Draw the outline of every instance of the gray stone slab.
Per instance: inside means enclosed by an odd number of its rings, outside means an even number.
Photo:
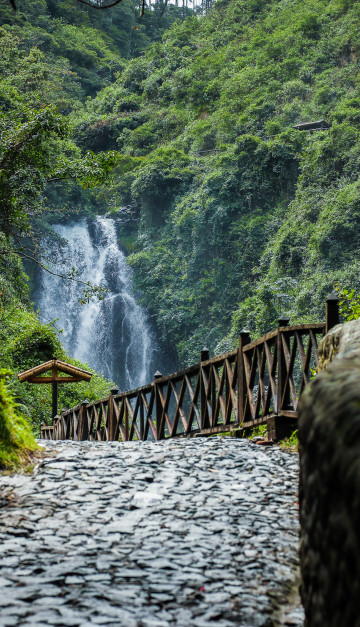
[[[0,512],[0,539],[3,551],[0,560],[0,608],[10,626],[105,625],[143,627],[177,625],[184,627],[264,626],[271,615],[275,601],[286,606],[288,593],[297,575],[297,539],[298,523],[296,458],[275,447],[264,450],[244,440],[216,437],[141,443],[44,442],[46,449],[53,454],[32,476],[0,477],[0,492],[13,496]],[[303,614],[298,601],[284,613],[292,625],[301,625]]]

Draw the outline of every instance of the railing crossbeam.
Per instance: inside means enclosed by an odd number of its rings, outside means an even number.
[[[247,429],[260,424],[267,424],[271,434],[277,437],[296,425],[299,398],[310,379],[310,372],[316,367],[318,360],[318,338],[324,335],[325,323],[288,326],[288,319],[281,317],[278,328],[252,342],[248,331],[241,331],[238,349],[210,359],[208,349],[202,349],[200,363],[167,376],[156,373],[154,381],[137,389],[119,393],[117,389],[113,389],[108,397],[90,403],[86,401],[54,418],[53,425],[40,427],[42,439],[105,440],[159,440],[163,438],[215,433],[233,429]],[[327,302],[327,325],[334,324],[338,319],[336,298]]]

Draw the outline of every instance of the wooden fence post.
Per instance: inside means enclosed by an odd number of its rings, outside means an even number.
[[[269,418],[267,421],[268,436],[270,440],[277,441],[290,436],[292,432],[296,427],[294,420],[290,420],[286,417],[280,415],[280,411],[287,408],[290,402],[290,393],[289,389],[285,392],[287,373],[287,368],[282,339],[282,334],[281,327],[285,327],[289,326],[289,318],[286,316],[281,316],[278,321],[278,325],[277,344],[276,348],[277,352],[277,394],[276,402],[274,407],[275,415]]]
[[[339,299],[336,293],[332,293],[326,300],[326,316],[325,329],[325,333],[328,333],[330,329],[340,323],[339,312]]]
[[[244,417],[245,404],[247,396],[247,391],[245,371],[243,349],[244,345],[245,346],[251,342],[250,334],[248,330],[242,330],[239,337],[238,360],[237,362],[238,366],[238,422],[240,427],[244,421]]]
[[[52,415],[53,421],[58,414],[58,385],[56,381],[52,381]]]
[[[110,390],[110,394],[108,404],[108,441],[115,441],[118,437],[118,428],[115,410],[114,407],[114,396],[120,392],[117,386],[115,386]]]
[[[53,438],[51,438],[55,440],[59,440],[61,439],[60,426],[60,417],[58,414],[54,416],[53,421]]]
[[[204,347],[201,352],[200,357],[200,367],[199,371],[200,383],[200,429],[210,428],[209,412],[208,412],[206,388],[204,378],[209,382],[209,366],[203,366],[202,362],[209,360],[209,350]]]
[[[87,406],[90,402],[88,400],[84,400],[81,404],[79,415],[78,432],[78,440],[80,441],[84,441],[88,439],[88,427],[87,410]]]
[[[140,394],[140,406],[139,411],[140,423],[139,427],[140,433],[140,440],[144,442],[145,426],[145,417],[144,404]]]
[[[277,397],[277,406],[275,411],[278,415],[281,409],[283,409],[283,398],[286,379],[286,365],[284,353],[280,328],[285,327],[289,325],[289,318],[285,316],[281,316],[278,321],[277,349],[278,374]]]
[[[161,391],[160,386],[157,381],[162,378],[162,374],[158,371],[154,374],[154,380],[155,410],[156,432],[157,440],[164,439],[164,426],[162,418],[163,414],[163,407],[160,394]]]
[[[67,421],[64,415],[65,412],[68,411],[68,408],[62,408],[61,412],[62,430],[62,439],[68,439],[69,435],[69,417],[67,417]]]

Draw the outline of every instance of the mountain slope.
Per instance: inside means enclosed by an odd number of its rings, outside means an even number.
[[[174,26],[140,58],[130,62],[114,84],[104,89],[76,115],[76,134],[82,147],[96,149],[117,148],[123,156],[117,181],[99,197],[109,210],[121,212],[121,205],[130,205],[138,218],[136,249],[129,258],[146,305],[156,319],[164,340],[176,346],[181,363],[195,359],[204,344],[218,351],[234,345],[240,328],[247,327],[258,335],[273,326],[281,313],[289,313],[293,322],[318,319],[322,313],[323,301],[336,280],[360,288],[358,261],[360,251],[359,156],[360,87],[359,82],[360,3],[343,0],[219,0],[210,14],[201,19],[194,17]],[[331,128],[311,134],[292,128],[296,123],[324,118]]]

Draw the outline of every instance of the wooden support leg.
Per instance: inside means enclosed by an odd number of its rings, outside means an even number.
[[[56,381],[52,381],[52,417],[53,421],[58,412],[58,385]]]
[[[274,441],[279,441],[290,437],[293,431],[297,429],[297,418],[289,418],[285,416],[272,416],[267,420],[268,438]]]

